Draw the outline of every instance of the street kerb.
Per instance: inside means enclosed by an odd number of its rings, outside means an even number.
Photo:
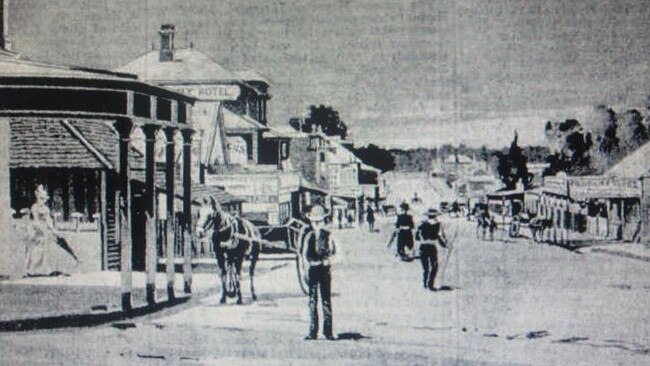
[[[128,312],[120,310],[98,313],[67,314],[63,315],[34,318],[3,321],[0,322],[0,332],[9,332],[75,327],[84,327],[100,325],[110,322],[134,318],[150,314],[161,310],[170,307],[185,303],[192,298],[190,296],[177,297],[173,300],[135,308]]]

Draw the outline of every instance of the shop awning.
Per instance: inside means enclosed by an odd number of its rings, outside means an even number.
[[[192,199],[193,203],[198,204],[205,198],[214,198],[219,204],[223,205],[237,203],[246,202],[246,200],[240,197],[231,194],[227,192],[222,188],[218,186],[194,185],[191,187],[192,193]]]
[[[248,116],[244,115],[240,115],[235,113],[231,111],[226,108],[222,108],[225,128],[226,132],[253,131],[266,131],[270,129],[259,122]]]
[[[488,199],[523,199],[524,195],[524,191],[512,190],[506,190],[504,191],[499,191],[487,193],[486,195]]]
[[[332,203],[334,206],[347,207],[349,203],[345,200],[341,198],[337,197],[332,197]]]
[[[112,128],[102,121],[83,121],[79,120],[44,118],[43,120],[23,119],[17,117],[11,119],[10,124],[12,132],[10,150],[10,168],[45,168],[49,167],[62,168],[114,169],[115,160],[117,156],[118,142],[116,134]]]
[[[303,180],[302,180],[300,184],[299,189],[303,191],[307,191],[318,194],[324,196],[325,196],[329,193],[326,189],[322,188],[310,183]]]

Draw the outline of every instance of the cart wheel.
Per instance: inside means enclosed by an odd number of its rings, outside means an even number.
[[[306,267],[303,259],[301,255],[296,255],[296,272],[298,277],[298,281],[300,285],[302,293],[303,292],[306,296],[308,293],[308,285],[306,281]]]

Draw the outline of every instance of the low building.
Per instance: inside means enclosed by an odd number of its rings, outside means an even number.
[[[564,242],[578,240],[633,240],[639,233],[641,222],[640,202],[641,194],[641,183],[639,179],[613,176],[571,176],[561,173],[551,177],[544,177],[542,186],[534,190],[527,192],[527,207],[537,207],[536,215],[551,220],[553,225],[551,241]]]
[[[341,143],[340,138],[328,136],[318,131],[311,133],[298,133],[302,136],[292,138],[292,145],[295,153],[290,160],[302,177],[301,186],[310,188],[312,192],[316,191],[324,192],[320,196],[320,202],[330,207],[332,219],[337,224],[339,220],[346,221],[351,217],[353,222],[358,223],[362,222],[367,204],[376,204],[385,199],[385,184],[381,178],[379,170],[365,164]],[[310,202],[304,202],[302,206],[308,206]]]

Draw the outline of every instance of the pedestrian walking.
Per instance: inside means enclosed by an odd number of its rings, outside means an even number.
[[[369,232],[374,232],[374,228],[375,218],[373,209],[369,206],[366,213],[366,220],[368,224]]]
[[[326,339],[330,340],[334,340],[332,328],[333,317],[331,299],[331,265],[330,260],[336,253],[336,245],[329,231],[323,228],[325,219],[327,215],[324,207],[320,205],[315,205],[311,210],[307,216],[310,221],[311,227],[306,234],[303,242],[302,255],[306,264],[307,281],[309,289],[309,306],[310,322],[309,333],[304,340],[313,340],[317,338],[319,325],[318,310],[318,297],[320,292],[323,317],[323,334]]]
[[[441,214],[438,210],[431,208],[426,212],[426,219],[418,227],[416,233],[416,239],[419,243],[420,258],[423,272],[423,287],[432,291],[436,290],[434,283],[438,268],[438,245],[447,249],[447,243],[441,223],[436,218]]]
[[[414,243],[413,236],[414,223],[413,218],[408,212],[409,210],[409,205],[404,201],[400,206],[401,213],[397,217],[396,225],[397,237],[397,253],[403,261],[407,261],[411,260],[410,256],[406,253],[412,251]]]

